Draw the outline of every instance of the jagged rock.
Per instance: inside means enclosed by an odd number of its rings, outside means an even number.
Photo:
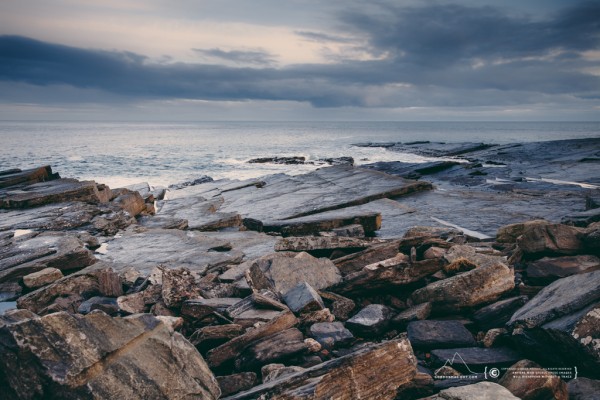
[[[27,288],[34,289],[44,286],[64,277],[60,269],[54,268],[49,267],[33,273],[23,276],[23,283]]]
[[[323,309],[325,307],[321,298],[317,292],[306,282],[301,282],[283,295],[283,299],[289,308],[295,313],[301,313]]]
[[[600,300],[600,271],[595,271],[587,273],[575,275],[555,281],[538,293],[535,297],[514,313],[508,323],[510,327],[522,326],[529,328],[534,328],[559,317],[566,315],[583,308],[589,304],[593,303]]]
[[[203,353],[243,334],[245,329],[241,325],[233,324],[228,324],[226,325],[207,326],[199,329],[190,337],[190,342],[193,344]]]
[[[440,247],[432,246],[424,252],[423,257],[425,259],[436,259],[441,258],[445,255],[446,251],[445,249]]]
[[[473,315],[473,319],[483,331],[491,328],[495,328],[504,326],[512,316],[516,310],[522,307],[528,300],[528,296],[519,296],[501,300],[499,301],[484,307],[476,311]]]
[[[115,297],[123,293],[115,291],[122,285],[120,279],[114,271],[109,270],[100,270],[83,273],[83,272],[67,276],[49,285],[36,290],[21,297],[17,301],[18,307],[30,310],[37,314],[42,315],[63,310],[76,313],[79,306],[83,301],[95,296]]]
[[[568,382],[567,386],[570,400],[598,400],[598,393],[600,393],[600,380],[594,380],[583,377],[578,377],[577,379],[573,379]]]
[[[282,313],[276,318],[267,323],[247,332],[244,334],[235,338],[224,344],[209,351],[207,355],[207,361],[212,368],[216,368],[221,366],[227,362],[232,360],[240,354],[247,346],[256,341],[292,327],[298,322],[295,316],[289,311]]]
[[[518,328],[513,331],[512,341],[518,346],[520,350],[530,358],[540,362],[547,363],[553,366],[576,366],[582,375],[596,378],[600,377],[600,303],[596,303],[576,312],[571,313],[532,329],[526,329]]]
[[[117,297],[117,305],[120,310],[126,313],[130,314],[143,313],[148,310],[148,305],[145,300],[146,294],[143,292],[139,292]]]
[[[519,398],[514,396],[509,390],[498,384],[491,382],[481,382],[473,384],[445,389],[434,396],[428,397],[427,400],[478,400],[482,399],[491,400],[520,400]]]
[[[122,193],[113,200],[112,199],[112,204],[113,204],[127,212],[130,216],[134,217],[140,214],[146,210],[146,205],[144,200],[140,194],[136,191],[130,191],[125,189]]]
[[[365,266],[393,258],[399,253],[398,246],[398,241],[393,241],[395,242],[375,244],[360,252],[350,254],[346,256],[335,259],[334,262],[342,274],[345,275],[359,271]]]
[[[439,349],[431,350],[431,361],[434,366],[450,366],[466,374],[483,373],[486,366],[490,368],[494,367],[498,368],[507,367],[513,364],[521,359],[519,353],[507,347],[482,348],[478,347],[469,347],[467,348]]]
[[[530,228],[534,226],[541,226],[549,224],[549,222],[544,220],[533,220],[524,222],[506,225],[499,228],[496,237],[496,241],[500,243],[516,243],[518,237],[522,235],[526,229]]]
[[[237,303],[242,299],[239,298],[214,298],[210,299],[191,299],[183,301],[181,308],[181,315],[185,317],[197,320],[201,320],[214,312],[224,313],[229,307]]]
[[[472,335],[464,326],[461,322],[449,320],[442,321],[426,320],[424,321],[414,321],[409,323],[407,327],[408,338],[414,349],[429,350],[434,349],[464,347],[475,346],[476,342]]]
[[[561,223],[578,227],[586,227],[592,223],[600,221],[600,209],[596,208],[583,211],[575,212],[569,214],[565,216],[561,219]]]
[[[344,327],[344,325],[340,322],[322,322],[313,324],[308,330],[308,334],[319,342],[324,347],[328,349],[332,349],[336,347],[348,345],[354,341],[354,337],[350,331]]]
[[[323,322],[332,322],[335,320],[335,316],[331,313],[329,309],[325,308],[325,309],[320,310],[302,314],[300,316],[300,327],[307,327],[313,324]]]
[[[141,216],[137,221],[139,225],[148,229],[175,229],[184,230],[188,228],[188,221],[185,219],[173,218],[160,215],[161,216]]]
[[[487,331],[481,343],[487,348],[496,346],[499,342],[503,342],[508,336],[508,331],[503,328],[494,328]]]
[[[331,286],[339,282],[341,278],[339,271],[329,259],[312,257],[307,253],[300,253],[293,258],[287,257],[280,257],[272,259],[270,262],[259,266],[256,272],[262,271],[274,290],[280,293],[285,293],[301,282],[306,282],[315,289],[323,289]],[[269,287],[254,287],[258,289],[269,289]]]
[[[372,242],[364,239],[352,237],[340,237],[336,236],[328,237],[323,237],[307,236],[305,237],[291,237],[279,239],[275,246],[275,251],[293,251],[297,252],[306,251],[340,249],[366,249]]]
[[[140,399],[157,398],[175,398],[198,396],[207,399],[218,399],[220,392],[216,380],[206,364],[194,347],[178,333],[171,332],[168,327],[151,315],[142,314],[124,318],[114,318],[97,311],[84,316],[59,312],[39,318],[34,317],[14,323],[2,322],[0,346],[0,380],[4,396],[9,399],[43,397],[91,399],[114,398]]]
[[[271,310],[284,311],[288,310],[288,307],[278,301],[278,297],[273,293],[269,291],[263,291],[261,292],[256,292],[238,301],[226,309],[226,314],[231,318],[235,318],[250,310],[259,308]]]
[[[284,164],[288,165],[293,164],[305,164],[306,158],[302,156],[291,156],[289,157],[268,157],[256,158],[248,160],[247,163],[263,163]]]
[[[391,323],[393,326],[402,331],[406,330],[407,325],[412,321],[423,320],[428,318],[431,312],[432,307],[431,303],[422,303],[404,310],[391,319]]]
[[[266,365],[261,368],[262,380],[263,383],[267,383],[292,374],[305,371],[305,368],[300,367],[296,366],[291,366],[287,367],[283,364],[274,363]]]
[[[322,346],[319,342],[314,339],[310,338],[303,339],[308,353],[317,353],[321,351],[322,347]]]
[[[379,304],[372,304],[365,307],[354,316],[346,321],[346,327],[355,333],[359,336],[377,336],[382,334],[388,326],[393,315],[391,309],[386,306]]]
[[[579,253],[583,246],[582,240],[583,234],[579,229],[570,226],[559,224],[540,224],[528,227],[518,239],[517,243],[519,247],[525,254],[537,256],[548,255],[571,255]]]
[[[534,261],[528,264],[526,269],[528,282],[534,285],[546,285],[558,279],[573,275],[600,269],[600,258],[590,255],[579,255],[575,256],[569,256],[554,258],[545,257],[539,260]]]
[[[440,281],[434,282],[414,292],[411,297],[416,304],[431,302],[434,311],[458,311],[497,300],[500,296],[514,288],[514,272],[505,265],[498,263],[475,269]]]
[[[497,383],[508,389],[514,395],[523,400],[551,399],[558,400],[568,400],[569,396],[567,389],[567,385],[557,376],[544,369],[539,365],[529,360],[522,360],[511,366]],[[525,376],[522,375],[526,369],[529,375]]]
[[[296,354],[303,352],[307,349],[302,333],[297,328],[290,328],[258,340],[248,345],[235,360],[235,365],[238,370],[250,370],[259,369],[260,366],[270,363],[282,361]]]
[[[254,326],[257,323],[261,323],[268,322],[278,317],[281,311],[266,309],[250,309],[238,315],[233,319],[233,322],[247,328]]]
[[[83,242],[72,235],[62,233],[48,232],[23,240],[14,237],[9,245],[0,249],[0,284],[17,281],[24,276],[48,268],[56,268],[62,271],[74,271],[93,264],[96,260],[91,252],[85,247]]]
[[[0,189],[0,208],[9,209],[19,209],[44,205],[46,204],[78,201],[96,204],[103,202],[108,202],[111,197],[111,190],[106,186],[101,184],[97,184],[93,181],[79,181],[75,179],[61,179],[63,178],[31,184],[23,188],[9,188]]]
[[[430,373],[424,368],[417,364],[417,373],[411,382],[398,388],[396,399],[415,399],[430,395],[434,392],[434,380]]]
[[[353,300],[337,294],[331,292],[323,291],[318,291],[320,295],[325,302],[330,305],[331,312],[332,312],[336,319],[343,321],[348,319],[355,308],[355,304]]]
[[[413,247],[421,244],[427,241],[438,239],[443,239],[444,241],[448,241],[454,237],[462,235],[461,232],[453,228],[441,227],[417,226],[410,227],[403,236],[399,244],[399,247],[403,252]]]
[[[196,282],[195,278],[191,273],[191,271],[185,268],[173,269],[162,268],[162,299],[167,306],[173,308],[179,308],[185,300],[192,298],[198,298],[200,295],[200,289]]]
[[[255,387],[248,391],[229,397],[228,400],[254,399],[258,398],[279,399],[289,399],[310,398],[316,400],[334,398],[375,398],[383,400],[394,399],[398,388],[411,382],[416,373],[416,361],[409,343],[407,339],[398,339],[365,347],[353,353],[315,366],[307,369]]]
[[[176,229],[146,229],[137,231],[128,231],[108,242],[106,253],[97,257],[123,268],[135,267],[143,274],[149,274],[155,266],[161,264],[167,267],[184,267],[201,274],[205,273],[209,268],[239,263],[244,255],[238,251],[219,252],[210,250],[228,243],[226,241],[197,234],[192,234]]]
[[[135,218],[128,213],[120,209],[119,211],[106,214],[99,215],[93,218],[91,222],[93,227],[96,231],[108,236],[112,236],[136,222]]]
[[[117,303],[117,299],[113,297],[107,297],[95,296],[85,301],[80,304],[77,310],[81,314],[89,314],[91,311],[98,310],[102,311],[109,315],[115,315],[119,311],[119,307]]]
[[[450,264],[455,263],[461,260],[465,260],[470,263],[475,267],[485,267],[490,265],[506,263],[502,257],[483,254],[478,253],[476,248],[468,245],[456,245],[449,248],[444,257]],[[467,269],[464,269],[465,271],[473,268],[471,267]]]
[[[342,282],[330,289],[341,294],[355,294],[378,290],[395,286],[405,285],[416,282],[440,270],[443,264],[440,260],[426,260],[411,263],[406,255],[400,253],[393,258],[365,266],[362,270],[345,276]]]
[[[252,372],[241,372],[243,373],[232,374],[234,375],[220,376],[216,377],[220,387],[221,391],[221,396],[226,396],[237,393],[241,391],[250,389],[255,385],[257,381],[257,377],[256,373]]]

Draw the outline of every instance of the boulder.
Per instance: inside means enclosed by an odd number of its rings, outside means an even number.
[[[378,336],[384,333],[392,317],[392,310],[385,305],[377,304],[371,304],[361,310],[351,318],[346,321],[346,327],[361,337],[370,336]]]
[[[194,298],[198,298],[201,294],[199,285],[198,285],[194,276],[189,269],[185,268],[170,269],[161,267],[162,273],[162,298],[167,307],[174,308],[180,308],[183,302],[188,299]]]
[[[325,307],[319,294],[306,282],[301,282],[283,295],[283,299],[289,308],[296,313],[301,313],[323,309]]]
[[[0,171],[0,189],[6,188],[11,186],[20,185],[25,185],[40,182],[44,182],[60,178],[59,173],[53,173],[51,166],[47,165],[41,167],[25,170],[16,169]]]
[[[241,391],[250,389],[255,385],[257,381],[257,377],[256,373],[252,372],[241,372],[243,373],[232,374],[234,375],[220,376],[216,377],[221,390],[221,396],[228,396],[237,393]]]
[[[497,300],[500,296],[514,288],[514,272],[504,264],[498,263],[478,268],[440,281],[434,282],[414,292],[411,297],[415,304],[431,302],[434,311],[442,311],[455,312]]]
[[[508,389],[514,395],[523,400],[551,399],[558,400],[568,400],[569,396],[565,382],[557,376],[544,369],[539,365],[529,360],[521,360],[510,367],[497,383]]]
[[[500,343],[506,342],[508,337],[508,331],[503,328],[492,328],[486,332],[482,340],[482,344],[487,348],[496,346]]]
[[[97,296],[116,297],[123,293],[119,276],[112,269],[103,269],[84,273],[82,272],[67,276],[49,285],[36,290],[21,297],[17,300],[18,307],[30,310],[37,314],[42,315],[58,311],[64,310],[75,313],[82,302],[92,297]]]
[[[178,333],[172,331],[153,316],[144,314],[123,318],[114,318],[97,311],[84,316],[60,312],[42,317],[33,317],[13,323],[5,323],[0,331],[0,381],[6,398],[69,398],[88,399],[121,398],[133,399],[199,397],[207,399],[217,399],[220,394],[219,387],[212,373],[196,349]]]
[[[305,371],[305,368],[300,367],[296,366],[291,366],[287,367],[283,364],[274,363],[266,365],[261,368],[262,378],[263,376],[262,382],[267,383],[292,374]]]
[[[64,277],[60,269],[49,267],[33,273],[23,276],[23,283],[27,288],[31,289],[35,289],[44,286]]]
[[[589,272],[600,269],[600,258],[590,255],[578,255],[576,256],[552,257],[547,257],[528,263],[526,271],[527,275],[527,281],[533,285],[547,285],[558,279],[577,274]]]
[[[499,228],[496,237],[496,241],[500,243],[516,243],[517,238],[523,234],[525,230],[534,226],[539,226],[548,225],[550,222],[543,220],[533,220],[524,222],[506,225]]]
[[[130,216],[134,217],[137,216],[146,210],[146,205],[144,200],[138,191],[130,191],[125,189],[119,196],[112,200],[112,204],[127,212]]]
[[[408,324],[413,321],[423,320],[428,318],[431,312],[432,307],[430,303],[422,303],[402,311],[394,317],[392,318],[391,323],[393,326],[402,331],[406,330]]]
[[[259,370],[262,365],[271,363],[284,361],[292,356],[305,351],[307,349],[302,332],[295,328],[291,328],[276,333],[272,335],[258,340],[248,345],[236,358],[235,365],[238,370]]]
[[[280,293],[285,293],[300,283],[305,282],[315,289],[322,289],[327,288],[341,281],[341,277],[340,273],[331,260],[324,258],[318,258],[313,257],[307,253],[301,253],[292,258],[288,257],[280,257],[272,259],[273,260],[258,267],[274,290]]]
[[[491,382],[480,382],[473,384],[449,388],[441,391],[436,395],[427,398],[427,400],[478,400],[482,399],[489,400],[519,400],[519,398],[514,396],[509,390],[498,384]]]
[[[557,280],[542,290],[532,299],[522,307],[516,311],[507,324],[511,327],[515,327],[520,326],[528,328],[534,328],[559,317],[567,315],[599,300],[600,300],[600,271],[587,272],[589,273],[580,274]]]
[[[582,240],[583,234],[580,229],[570,226],[559,224],[541,224],[539,225],[533,225],[524,230],[523,234],[517,239],[517,243],[520,249],[527,255],[532,256],[557,255],[571,255],[576,254],[582,250],[583,245]]]
[[[189,338],[190,342],[195,345],[197,349],[203,353],[243,334],[244,330],[242,326],[235,324],[208,326],[199,329]]]
[[[416,374],[416,361],[409,343],[407,339],[397,339],[391,341],[370,345],[348,355],[328,361],[273,381],[262,384],[251,389],[228,398],[228,400],[257,399],[255,398],[274,399],[309,398],[317,400],[334,398],[363,399],[374,398],[383,400],[394,399],[399,388],[410,383]]]
[[[409,323],[407,327],[408,337],[414,349],[425,350],[475,346],[476,342],[472,335],[464,326],[461,322],[450,320],[439,321],[435,320],[426,320],[424,321],[414,321]]]
[[[344,325],[340,322],[323,322],[314,324],[308,329],[308,334],[320,343],[324,347],[330,350],[336,347],[350,344],[354,341],[354,337],[350,331],[344,327]]]

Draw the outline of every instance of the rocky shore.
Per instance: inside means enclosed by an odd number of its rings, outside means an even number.
[[[274,175],[247,181],[200,179],[164,189],[141,184],[115,190],[96,182],[62,178],[49,167],[0,172],[0,397],[4,399],[191,399],[594,399],[600,391],[600,177],[600,139],[502,146],[429,143],[361,144],[445,158],[428,164],[379,163],[362,168],[339,162],[300,176]]]

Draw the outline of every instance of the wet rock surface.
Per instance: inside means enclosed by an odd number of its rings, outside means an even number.
[[[68,187],[77,187],[85,194],[89,183],[65,186],[65,195],[45,197],[41,205],[22,203],[27,208],[0,209],[0,299],[13,301],[0,303],[1,362],[0,385],[11,391],[7,398],[55,397],[76,398],[294,398],[460,398],[480,398],[483,393],[511,399],[499,381],[521,398],[551,392],[559,399],[571,386],[573,395],[591,392],[600,367],[598,274],[598,225],[588,220],[571,225],[557,223],[586,190],[584,206],[594,210],[594,188],[561,187],[547,182],[512,179],[518,160],[509,156],[520,147],[469,145],[434,145],[431,154],[461,156],[463,160],[444,160],[402,169],[412,177],[434,181],[437,187],[347,165],[329,167],[298,176],[275,175],[248,181],[202,179],[155,194],[146,183],[112,190],[96,183],[96,199],[69,198]],[[31,193],[42,193],[40,183],[62,181],[45,167],[25,172],[0,173],[0,189],[7,196],[28,187]],[[538,383],[517,381],[506,374],[507,368],[527,358],[542,378]],[[561,160],[580,182],[596,182],[571,159],[588,152],[584,141],[577,151]],[[495,151],[507,152],[503,162],[491,156]],[[552,375],[558,365],[571,374]],[[498,176],[511,182],[481,181]],[[490,155],[481,166],[475,166],[482,155]],[[490,375],[491,368],[499,368],[500,377]],[[543,171],[542,161],[530,168]],[[547,160],[551,172],[558,164]]]

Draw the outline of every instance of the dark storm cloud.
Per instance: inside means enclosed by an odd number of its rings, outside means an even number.
[[[217,48],[211,49],[192,49],[197,53],[202,56],[209,58],[233,62],[239,64],[246,64],[267,66],[275,64],[276,60],[274,56],[268,52],[255,50],[251,51],[232,50],[228,51]]]
[[[100,90],[134,99],[157,99],[172,98],[218,100],[287,100],[308,102],[317,107],[355,106],[376,107],[501,105],[567,101],[571,98],[596,99],[600,92],[600,77],[586,71],[600,68],[598,61],[584,58],[581,52],[600,49],[600,2],[584,2],[566,9],[546,20],[511,16],[489,7],[474,8],[456,5],[440,5],[403,8],[383,3],[368,7],[368,12],[342,12],[340,19],[347,32],[369,44],[363,50],[382,58],[366,61],[340,61],[327,64],[294,65],[281,68],[273,68],[273,56],[265,52],[212,49],[196,49],[201,55],[254,67],[230,67],[219,65],[180,63],[159,63],[134,53],[91,50],[41,42],[22,37],[0,36],[0,80],[35,85],[68,85],[73,87]],[[345,43],[347,37],[300,30],[299,35],[311,40]]]

